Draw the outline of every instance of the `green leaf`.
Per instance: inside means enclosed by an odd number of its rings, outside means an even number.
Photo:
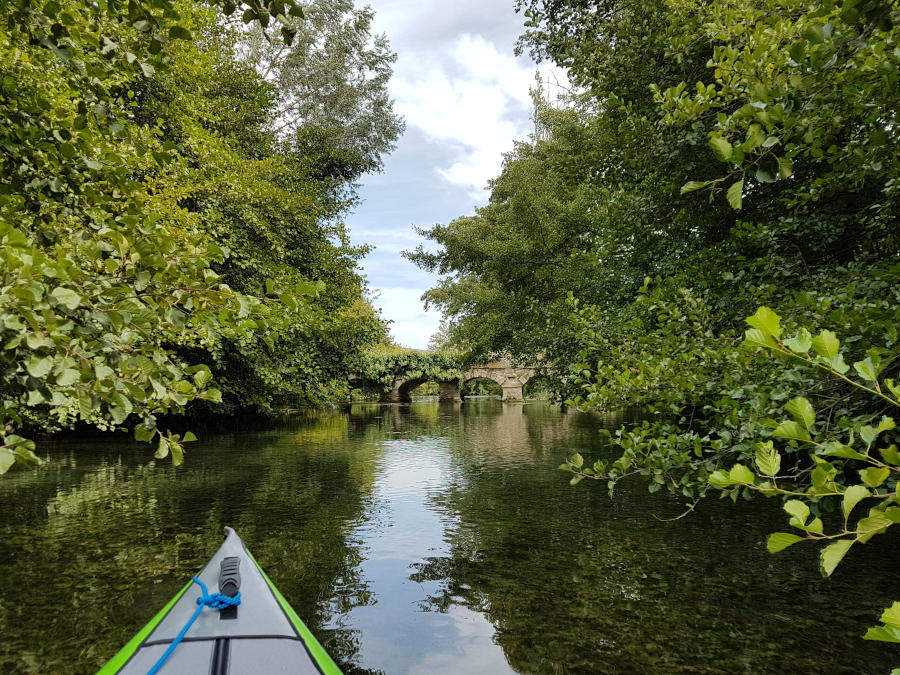
[[[50,295],[60,304],[64,306],[69,310],[73,310],[77,308],[81,302],[82,298],[79,294],[70,289],[61,287],[58,287],[53,289]]]
[[[870,467],[860,472],[860,476],[866,484],[873,488],[877,488],[887,479],[891,472],[890,468],[884,467]]]
[[[724,470],[717,470],[709,476],[708,481],[711,486],[722,489],[735,485],[734,482]]]
[[[839,350],[840,343],[834,332],[828,330],[824,330],[812,339],[812,346],[815,352],[821,356],[829,359],[837,355]]]
[[[900,601],[895,601],[890,608],[885,609],[880,619],[881,622],[886,624],[891,627],[900,628]]]
[[[715,156],[721,161],[728,161],[733,156],[733,148],[731,143],[726,139],[720,136],[714,136],[710,138],[709,143],[714,152]]]
[[[184,455],[183,448],[178,442],[172,441],[170,443],[170,448],[172,455],[172,461],[174,466],[179,466],[183,463],[183,459]]]
[[[895,466],[900,466],[900,452],[895,444],[880,450],[881,455],[884,461]]]
[[[789,402],[786,406],[786,411],[799,422],[803,424],[808,431],[815,422],[815,412],[809,401],[803,397],[796,397]]]
[[[777,553],[798,542],[803,540],[803,537],[788,533],[777,532],[770,535],[767,541],[767,548],[770,553]]]
[[[570,457],[569,462],[577,468],[581,468],[584,462],[583,458],[580,453],[576,453]]]
[[[829,456],[833,456],[852,459],[867,460],[866,456],[853,449],[849,446],[843,444],[837,441],[831,441],[824,446],[823,454]]]
[[[793,421],[786,421],[779,424],[777,428],[773,432],[773,436],[783,438],[805,441],[811,440],[809,432],[798,423]]]
[[[204,391],[199,394],[198,398],[216,403],[221,403],[222,397],[220,390],[213,388]]]
[[[193,432],[189,431],[188,430],[185,434],[184,439],[183,437],[182,442],[188,442],[197,441],[197,437],[196,436]]]
[[[870,425],[865,425],[859,428],[859,433],[861,438],[867,445],[871,445],[877,437],[879,432],[877,428]]]
[[[74,369],[65,369],[57,376],[56,381],[59,386],[70,386],[81,379],[81,375],[79,371]]]
[[[853,363],[853,365],[859,375],[864,379],[871,382],[877,382],[878,370],[870,357],[868,357],[864,360]]]
[[[193,376],[194,381],[197,387],[201,388],[205,387],[207,383],[211,381],[212,375],[208,368],[204,368],[197,371]]]
[[[762,167],[758,167],[754,175],[756,180],[760,183],[772,183],[776,181],[775,175],[768,170]]]
[[[782,333],[782,329],[780,323],[780,317],[768,307],[762,306],[758,308],[755,314],[745,319],[746,323],[768,335],[778,339]]]
[[[883,416],[879,423],[877,428],[877,432],[880,433],[886,431],[893,430],[896,426],[893,417]]]
[[[832,369],[840,374],[845,374],[850,368],[844,360],[842,354],[839,353],[831,358],[819,357],[819,361],[825,363],[831,367]]]
[[[11,449],[4,447],[0,447],[0,475],[5,474],[16,461],[15,455]]]
[[[898,401],[900,403],[900,387],[897,387],[893,379],[886,379],[884,383],[885,385]]]
[[[726,196],[729,203],[733,209],[738,210],[742,209],[743,178],[730,185],[726,193]]]
[[[158,448],[154,454],[154,457],[158,459],[164,459],[169,453],[169,441],[164,436],[160,436],[158,444]]]
[[[804,38],[811,44],[821,44],[824,40],[824,30],[822,26],[818,24],[813,24],[806,28],[803,34]]]
[[[848,487],[843,496],[842,509],[845,519],[847,519],[855,506],[862,500],[872,495],[864,486],[856,484]]]
[[[831,575],[836,567],[846,554],[854,542],[852,539],[840,539],[826,546],[820,553],[820,568],[823,575],[827,577]]]
[[[137,424],[134,429],[134,436],[136,441],[143,442],[148,442],[152,440],[156,434],[156,429],[143,424]]]
[[[781,458],[778,452],[775,450],[771,441],[763,443],[757,443],[755,460],[758,468],[763,475],[775,477],[778,473],[781,465]]]
[[[869,628],[862,639],[894,643],[900,643],[900,628],[878,626]],[[891,675],[895,675],[900,669],[896,669],[892,671]]]
[[[778,346],[774,338],[770,335],[756,328],[745,331],[745,337],[744,346],[751,347],[756,347],[773,348]]]
[[[754,484],[755,482],[755,474],[748,468],[741,464],[736,464],[729,470],[729,477],[732,481],[737,483]]]
[[[786,157],[778,157],[776,158],[778,169],[778,174],[780,178],[785,179],[791,176],[793,172],[793,165],[791,160]]]
[[[872,510],[869,511],[870,515],[866,518],[860,520],[856,526],[857,538],[861,543],[865,543],[874,536],[884,532],[889,526],[893,525],[893,521],[883,513]]]
[[[784,340],[784,345],[786,346],[792,351],[799,354],[807,354],[812,344],[812,337],[809,331],[805,328],[800,328],[796,336],[795,337]]]
[[[685,194],[691,192],[704,188],[710,185],[711,181],[689,181],[682,186],[680,190],[680,194]]]
[[[810,512],[807,504],[799,500],[789,500],[784,503],[783,508],[784,510],[801,524],[805,524]]]
[[[51,371],[53,364],[53,359],[49,355],[44,357],[35,357],[29,360],[26,365],[26,369],[29,374],[36,378],[43,378]]]

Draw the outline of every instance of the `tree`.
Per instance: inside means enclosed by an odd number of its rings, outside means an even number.
[[[18,460],[35,461],[34,446],[20,431],[37,428],[53,431],[82,422],[104,429],[132,426],[139,440],[158,440],[157,456],[181,462],[183,437],[157,429],[157,415],[183,412],[191,401],[220,401],[210,364],[238,405],[269,406],[288,395],[314,401],[329,392],[357,350],[384,335],[384,324],[363,298],[363,284],[354,266],[363,249],[350,248],[337,217],[348,196],[335,197],[335,182],[313,174],[310,161],[267,128],[278,100],[272,86],[235,56],[238,31],[224,27],[213,11],[190,2],[64,3],[50,1],[9,5],[0,39],[4,75],[0,82],[0,346],[3,397],[0,403],[0,474]],[[278,21],[285,46],[294,32],[290,18],[303,15],[293,3],[225,2],[221,5],[226,15],[241,10],[244,23]],[[196,97],[178,88],[195,84]],[[238,360],[247,371],[228,370]]]
[[[370,28],[375,14],[370,7],[355,8],[351,0],[314,0],[304,5],[304,20],[291,22],[295,32],[290,44],[277,37],[273,40],[257,27],[242,39],[248,52],[247,60],[258,68],[265,80],[274,84],[280,99],[270,125],[297,150],[314,161],[321,176],[334,178],[342,185],[350,183],[362,174],[380,170],[383,156],[391,151],[404,126],[403,121],[394,112],[387,86],[396,57],[384,35],[373,35]]]
[[[895,400],[885,382],[897,377],[897,2],[673,0],[640,4],[599,0],[521,0],[529,23],[520,45],[567,68],[582,92],[568,111],[540,111],[548,136],[520,145],[493,184],[491,203],[475,215],[423,233],[442,246],[434,255],[418,250],[411,257],[423,266],[446,275],[426,297],[441,305],[454,321],[454,333],[481,347],[543,346],[560,367],[567,366],[572,388],[568,402],[587,410],[640,407],[646,418],[637,426],[624,425],[612,435],[615,458],[587,464],[579,454],[562,466],[575,481],[603,479],[612,492],[623,477],[643,477],[652,493],[665,488],[686,498],[689,511],[705,495],[723,490],[734,499],[760,492],[791,497],[810,509],[795,525],[812,539],[834,536],[837,542],[826,549],[829,573],[849,543],[886,529],[894,515],[895,468],[890,459],[898,436],[890,420],[878,431]],[[774,369],[769,360],[740,346],[746,316],[754,331],[771,330],[762,346],[779,345],[780,359],[798,355],[769,325],[775,316],[791,317],[783,333],[802,345],[801,327],[821,336],[844,336],[840,352],[834,345],[802,350],[809,358],[794,358]],[[866,494],[875,513],[845,521],[837,535],[823,535],[828,513],[839,511],[845,494]],[[782,464],[777,488],[759,486],[773,476],[776,450]],[[893,613],[879,635],[892,635]],[[838,359],[823,370],[819,358]],[[860,384],[876,393],[859,397]]]

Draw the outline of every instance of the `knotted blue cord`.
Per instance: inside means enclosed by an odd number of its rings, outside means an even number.
[[[195,599],[198,607],[165,652],[152,668],[148,671],[147,675],[156,675],[181,641],[206,606],[221,610],[227,607],[237,606],[241,604],[241,595],[239,591],[233,598],[219,593],[209,594],[206,585],[196,577],[192,577],[192,581],[199,585],[202,591],[202,596]]]

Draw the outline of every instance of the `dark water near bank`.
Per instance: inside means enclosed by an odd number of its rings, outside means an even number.
[[[900,544],[883,536],[855,549],[830,580],[817,573],[814,549],[799,545],[773,557],[764,550],[766,534],[787,528],[776,504],[707,501],[694,516],[663,523],[683,511],[682,501],[631,483],[610,502],[603,487],[585,483],[573,489],[556,466],[575,449],[593,458],[605,450],[597,429],[620,420],[562,413],[543,404],[512,405],[482,399],[463,404],[359,405],[342,412],[303,413],[267,431],[211,436],[191,445],[184,467],[151,461],[147,447],[123,441],[45,443],[53,462],[37,472],[15,472],[0,480],[0,672],[92,673],[141,627],[217,549],[223,525],[234,526],[285,596],[346,672],[431,673],[885,673],[900,664],[897,647],[860,640],[860,635],[900,593]]]

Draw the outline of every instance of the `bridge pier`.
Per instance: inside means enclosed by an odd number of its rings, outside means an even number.
[[[458,381],[453,381],[451,382],[439,382],[439,401],[457,401],[461,400],[460,389]]]
[[[520,384],[510,386],[502,385],[502,400],[507,402],[524,401],[523,386]]]
[[[406,379],[401,377],[395,377],[391,390],[383,394],[379,400],[380,402],[389,403],[396,403],[403,402],[402,395],[400,390],[402,386],[406,381]]]

